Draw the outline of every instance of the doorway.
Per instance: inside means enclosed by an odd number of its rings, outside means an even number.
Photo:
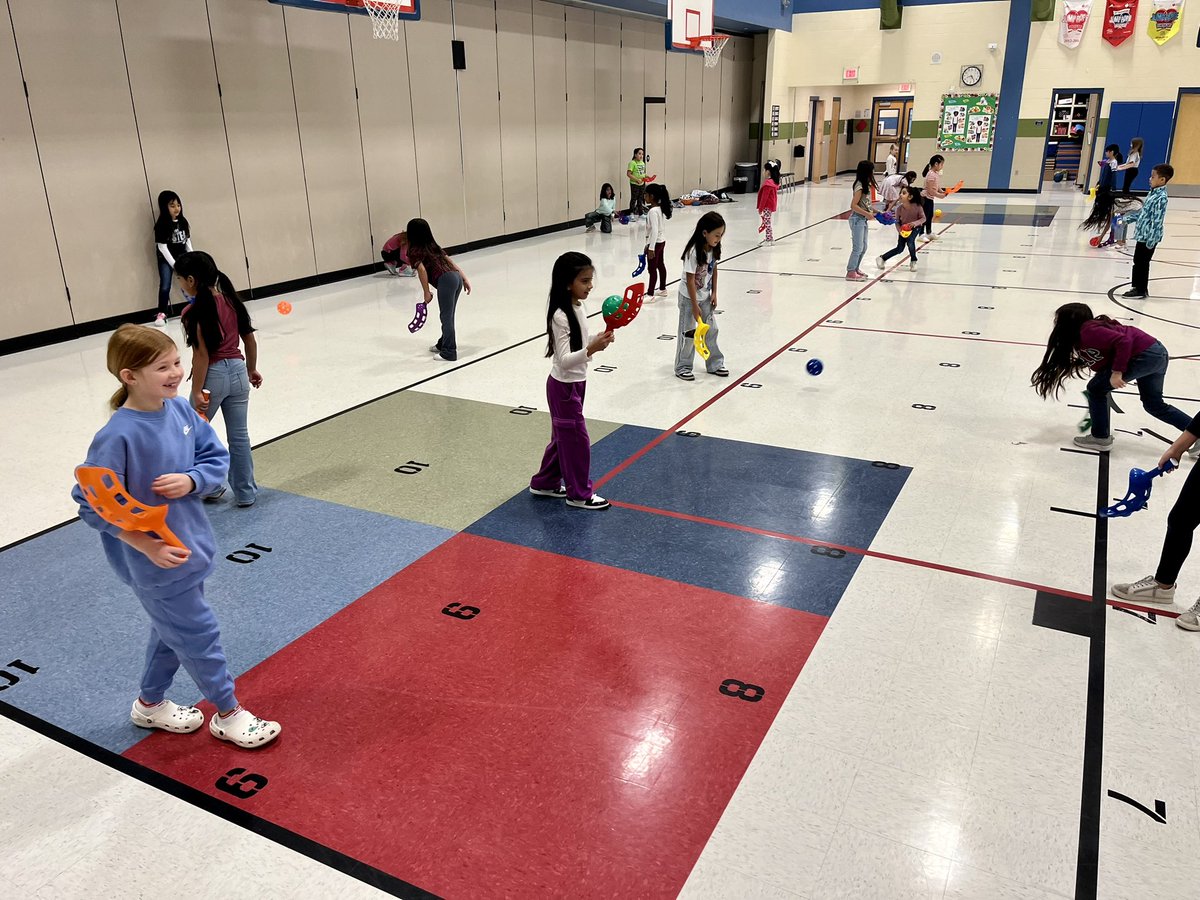
[[[827,157],[827,178],[831,180],[837,175],[838,151],[840,140],[840,130],[841,126],[840,115],[841,98],[834,97],[831,104],[829,141]]]
[[[1176,169],[1172,184],[1172,195],[1193,197],[1200,196],[1200,154],[1195,153],[1195,148],[1200,145],[1200,88],[1180,88],[1171,136],[1167,152],[1168,161]]]
[[[1052,92],[1039,190],[1076,187],[1084,191],[1088,191],[1092,175],[1092,162],[1099,137],[1097,133],[1103,90],[1098,88],[1088,89],[1057,89]]]
[[[825,156],[824,152],[827,145],[827,139],[824,133],[824,102],[818,97],[810,97],[810,112],[808,128],[809,144],[809,149],[808,181],[820,181],[823,176]]]
[[[892,144],[898,145],[897,168],[900,173],[910,169],[909,152],[913,102],[913,97],[875,97],[873,101],[871,134],[868,158],[874,163],[877,172],[885,172],[887,155]]]
[[[671,168],[666,152],[666,97],[645,97],[643,109],[643,132],[642,145],[644,149],[647,174],[657,173],[661,181],[666,184],[676,183],[671,178]]]

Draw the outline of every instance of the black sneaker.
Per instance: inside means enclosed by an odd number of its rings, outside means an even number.
[[[689,372],[682,373],[676,373],[675,377],[687,381],[694,381],[695,377],[693,373]]]
[[[729,377],[729,372],[726,368],[723,367],[710,373],[719,377]]]
[[[1132,289],[1122,294],[1123,298],[1130,299],[1145,299],[1149,296],[1146,292],[1134,289]]]
[[[611,506],[610,502],[598,495],[594,495],[586,500],[574,500],[567,498],[566,505],[571,507],[592,510],[600,510],[607,509]]]
[[[530,494],[537,496],[548,497],[556,499],[565,499],[567,495],[565,488],[561,486],[554,489],[537,489],[531,486],[528,489]]]

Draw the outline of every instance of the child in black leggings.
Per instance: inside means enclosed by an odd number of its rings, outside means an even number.
[[[1200,466],[1193,466],[1177,500],[1168,516],[1166,533],[1157,570],[1154,574],[1133,583],[1113,585],[1113,594],[1119,598],[1138,604],[1173,604],[1177,576],[1190,551],[1194,532],[1200,522]],[[1159,462],[1161,468],[1169,459],[1178,465],[1182,456],[1200,437],[1200,415],[1196,415],[1182,434],[1165,452]],[[1190,631],[1200,631],[1200,599],[1175,621],[1178,626]]]

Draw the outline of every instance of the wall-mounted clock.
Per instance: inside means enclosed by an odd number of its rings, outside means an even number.
[[[963,85],[969,87],[975,87],[982,81],[982,67],[978,65],[968,65],[961,68],[960,78]]]

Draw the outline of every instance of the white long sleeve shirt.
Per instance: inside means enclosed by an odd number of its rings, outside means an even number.
[[[646,221],[646,243],[652,250],[657,243],[665,240],[665,218],[662,209],[658,207],[653,207],[648,210]]]
[[[551,332],[553,339],[553,354],[551,375],[555,380],[565,383],[585,382],[589,357],[587,351],[589,339],[586,310],[582,302],[572,307],[580,327],[582,338],[582,348],[574,352],[570,348],[570,331],[566,314],[561,310],[557,310],[553,315],[551,322]]]

